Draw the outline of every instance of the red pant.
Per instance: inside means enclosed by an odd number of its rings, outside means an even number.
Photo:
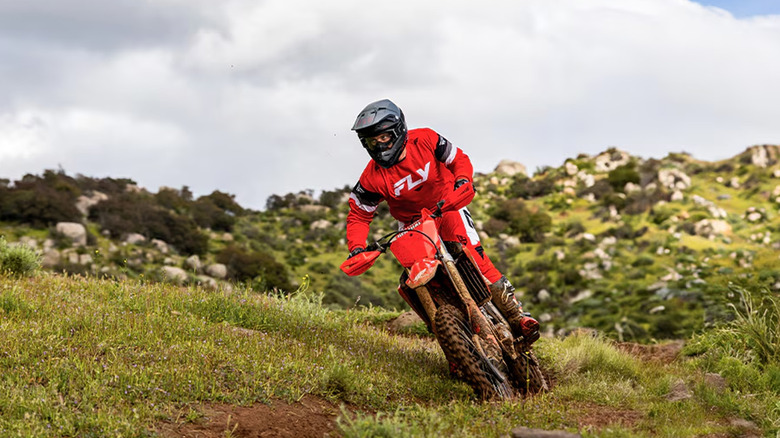
[[[466,207],[456,211],[450,211],[443,213],[442,217],[438,219],[438,230],[441,237],[444,241],[456,241],[469,248],[481,272],[491,284],[499,280],[502,276],[484,251],[470,214]]]

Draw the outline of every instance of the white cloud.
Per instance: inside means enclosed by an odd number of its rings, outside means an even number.
[[[94,12],[73,0],[68,7],[79,12],[81,38],[69,37],[73,26],[42,26],[69,12],[33,2],[38,8],[0,9],[10,27],[0,26],[0,57],[10,61],[0,75],[0,176],[13,177],[62,164],[67,172],[132,178],[154,190],[157,185],[190,186],[198,195],[217,189],[237,194],[238,201],[259,209],[270,194],[307,189],[328,189],[354,183],[368,158],[349,129],[358,110],[373,100],[390,97],[404,109],[410,126],[431,126],[470,154],[478,171],[488,171],[504,157],[524,162],[530,169],[543,165],[560,165],[565,158],[616,146],[646,157],[660,157],[671,151],[688,151],[698,158],[711,160],[733,156],[752,143],[780,143],[780,82],[780,16],[737,19],[724,11],[683,0],[500,0],[488,4],[465,1],[396,2],[371,4],[350,0],[315,3],[296,0],[201,2],[168,1],[151,3],[126,2]],[[149,31],[148,22],[169,23],[169,32]],[[119,23],[109,32],[103,23]]]

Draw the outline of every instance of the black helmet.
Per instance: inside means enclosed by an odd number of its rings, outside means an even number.
[[[384,168],[388,168],[397,163],[399,157],[404,149],[407,133],[407,129],[403,113],[391,100],[384,99],[370,104],[363,109],[358,116],[352,128],[357,134],[364,147],[375,162]],[[391,134],[389,141],[379,142],[372,139],[383,133]]]

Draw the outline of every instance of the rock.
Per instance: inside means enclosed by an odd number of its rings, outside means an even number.
[[[716,199],[719,200],[729,200],[731,199],[731,195],[727,194],[720,194],[722,195],[718,195]]]
[[[35,238],[28,236],[21,236],[16,244],[19,245],[27,246],[29,249],[36,250],[38,249],[38,242]]]
[[[684,200],[684,196],[682,192],[679,190],[675,190],[671,196],[670,200],[674,202],[678,201],[682,201]]]
[[[709,238],[709,237],[717,235],[726,235],[732,233],[732,227],[728,222],[718,219],[704,219],[694,224],[694,230],[695,234],[701,236]]]
[[[124,241],[125,243],[134,245],[145,242],[147,238],[140,234],[136,233],[130,233],[125,237]]]
[[[144,189],[140,187],[136,184],[127,184],[125,187],[125,191],[129,193],[141,193],[145,191]]]
[[[577,175],[577,178],[582,181],[584,185],[588,188],[589,188],[595,185],[595,176],[584,171],[580,171]],[[593,195],[592,193],[589,195]]]
[[[704,377],[704,381],[706,385],[714,390],[719,393],[724,392],[727,388],[727,383],[725,379],[720,374],[714,373],[706,373]]]
[[[541,289],[537,294],[537,298],[541,303],[550,299],[550,293],[545,289]]]
[[[665,306],[661,305],[659,305],[649,310],[648,314],[653,314],[661,312],[665,310]]]
[[[297,208],[301,211],[308,214],[313,215],[321,213],[327,213],[330,209],[326,206],[309,204],[307,205],[303,205]]]
[[[196,272],[200,271],[202,267],[202,264],[200,260],[198,255],[193,255],[185,259],[185,265],[192,270]]]
[[[331,222],[325,219],[320,219],[322,220],[318,220],[311,223],[309,228],[312,230],[327,229],[331,227]]]
[[[41,261],[41,265],[45,268],[52,268],[60,263],[61,257],[60,252],[56,249],[50,249],[44,253]]]
[[[169,266],[163,266],[161,269],[163,277],[167,280],[171,282],[179,284],[184,283],[187,279],[187,273],[181,268]]]
[[[196,277],[197,284],[202,285],[200,286],[207,287],[212,289],[216,289],[218,285],[217,281],[213,278],[208,276],[202,275],[200,275]]]
[[[590,290],[585,290],[581,291],[575,296],[569,300],[569,303],[572,304],[589,298],[593,296],[593,292]]]
[[[567,161],[564,165],[565,170],[567,175],[569,176],[573,176],[577,174],[579,170],[577,165],[569,161]]]
[[[224,279],[227,275],[227,269],[226,265],[219,263],[208,265],[205,270],[208,275],[215,278],[220,279]]]
[[[736,177],[732,177],[728,184],[728,185],[733,188],[737,189],[741,187],[741,185],[738,178]]]
[[[512,438],[581,438],[583,435],[557,430],[551,431],[539,429],[535,429],[523,427],[519,427],[512,429],[511,434]]]
[[[499,162],[494,171],[496,173],[500,173],[509,176],[513,176],[517,174],[521,174],[527,176],[527,171],[525,166],[521,163],[505,159]]]
[[[666,395],[666,399],[673,402],[685,400],[692,398],[692,393],[683,380],[679,379],[671,386],[670,393]]]
[[[67,222],[61,222],[56,224],[56,232],[61,234],[70,239],[75,246],[85,246],[87,242],[86,228],[81,223]]]
[[[776,145],[756,145],[748,148],[746,152],[751,154],[751,163],[757,167],[765,168],[776,163],[780,157],[780,146]]]
[[[641,187],[637,184],[630,182],[629,182],[625,184],[624,188],[624,192],[626,193],[630,193],[637,192],[641,191]]]
[[[167,254],[169,251],[169,246],[166,242],[159,239],[152,239],[151,242],[157,249],[159,251],[164,254]]]
[[[674,190],[685,190],[691,186],[691,178],[681,170],[674,168],[668,168],[658,170],[658,179],[661,186]]]
[[[105,194],[98,191],[93,191],[90,196],[81,195],[77,198],[75,206],[84,217],[88,217],[90,208],[100,202],[108,200],[110,198]]]
[[[602,153],[595,158],[595,172],[608,172],[626,164],[630,161],[630,155],[626,152],[616,149],[612,149]]]
[[[410,327],[419,323],[423,321],[415,312],[411,311],[407,311],[388,323],[387,328],[389,332],[395,334],[403,332]]]

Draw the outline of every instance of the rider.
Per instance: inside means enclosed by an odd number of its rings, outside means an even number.
[[[472,163],[467,155],[433,130],[426,128],[408,130],[403,113],[391,100],[386,99],[369,104],[359,114],[352,128],[372,159],[362,173],[350,196],[346,228],[349,257],[364,252],[371,222],[380,201],[387,201],[390,214],[403,225],[409,225],[419,218],[419,211],[424,208],[433,209],[440,200],[445,200],[445,205],[454,203],[441,217],[439,227],[440,236],[446,241],[457,241],[469,248],[481,271],[489,282],[493,302],[507,319],[515,336],[523,335],[531,343],[539,338],[539,323],[525,312],[514,296],[515,289],[506,277],[499,272],[484,251],[467,207],[474,195]],[[403,297],[408,301],[408,297],[399,289]]]

